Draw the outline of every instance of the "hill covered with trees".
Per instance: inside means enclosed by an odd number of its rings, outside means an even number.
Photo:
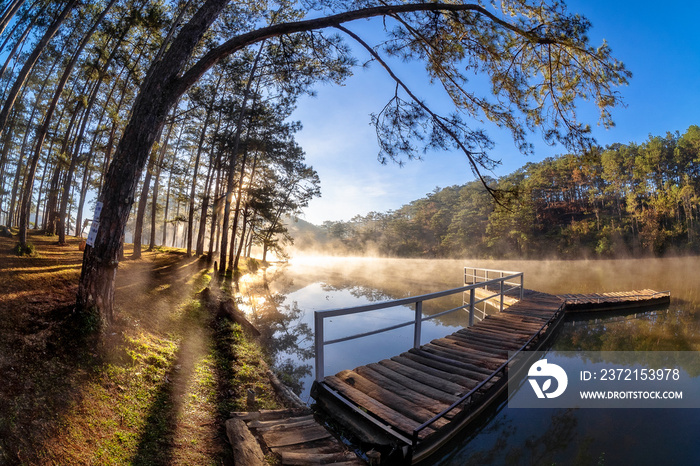
[[[507,258],[562,257],[566,258],[644,256],[700,252],[698,215],[700,210],[700,126],[690,126],[683,135],[668,133],[664,136],[650,136],[644,143],[614,144],[604,148],[596,147],[584,153],[563,155],[528,164],[507,176],[487,181],[501,192],[502,198],[500,206],[479,181],[439,189],[394,211],[358,216],[347,222],[324,222],[323,248],[350,254],[375,254],[404,257],[448,257],[461,256]],[[298,247],[309,248],[314,244],[306,227]]]

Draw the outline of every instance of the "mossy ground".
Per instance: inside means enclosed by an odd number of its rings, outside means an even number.
[[[80,271],[82,254],[78,249],[79,239],[69,239],[66,246],[57,246],[57,238],[36,234],[30,236],[38,254],[18,257],[13,250],[17,239],[0,238],[0,396],[0,463],[41,464],[227,464],[233,463],[223,425],[231,411],[247,410],[247,390],[256,391],[256,408],[280,407],[268,380],[261,350],[236,324],[212,314],[194,295],[211,281],[211,270],[204,260],[186,257],[183,251],[163,248],[143,254],[142,259],[122,261],[118,274],[116,296],[117,321],[106,333],[91,341],[75,340],[68,324]]]

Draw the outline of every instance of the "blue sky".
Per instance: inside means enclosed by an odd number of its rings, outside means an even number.
[[[319,225],[325,220],[348,220],[358,214],[395,209],[440,187],[466,183],[474,179],[463,155],[458,153],[436,152],[427,154],[422,161],[411,161],[401,167],[395,164],[380,165],[376,158],[378,150],[375,133],[370,124],[370,113],[379,111],[393,93],[394,83],[376,64],[367,69],[357,69],[344,86],[326,85],[317,87],[317,97],[302,99],[293,117],[304,123],[304,129],[296,136],[307,155],[307,161],[320,173],[323,197],[311,201],[302,218]],[[592,1],[577,0],[567,2],[570,11],[585,15],[594,24],[589,36],[593,45],[600,45],[605,38],[613,50],[613,54],[634,74],[628,86],[620,88],[626,107],[617,107],[612,114],[617,126],[609,130],[596,126],[597,115],[592,105],[580,107],[579,115],[593,126],[594,134],[600,144],[642,142],[650,135],[662,135],[669,131],[683,133],[690,125],[699,124],[698,111],[700,107],[700,38],[696,24],[699,9],[692,2],[668,1],[662,4],[645,1],[596,0]],[[483,125],[496,143],[491,155],[503,164],[493,172],[497,176],[508,174],[528,162],[534,162],[565,152],[562,146],[546,146],[537,132],[528,138],[535,146],[535,155],[524,156],[515,147],[508,134]],[[413,84],[415,93],[432,105],[439,106],[447,102],[438,89],[423,82],[419,68],[398,66],[400,76]],[[351,25],[350,30],[359,31],[370,29],[371,23],[364,22]],[[359,50],[356,56],[360,62],[367,60],[368,56]]]

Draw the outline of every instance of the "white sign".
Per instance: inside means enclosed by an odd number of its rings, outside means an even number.
[[[103,207],[103,203],[98,201],[96,204],[95,211],[94,215],[93,220],[99,222],[99,218]]]
[[[85,243],[89,246],[94,247],[95,242],[98,230],[99,230],[99,218],[102,210],[103,204],[102,202],[97,202],[93,219],[90,230],[88,236]]]
[[[94,247],[95,241],[99,227],[99,222],[93,220],[88,236],[86,240],[86,244],[89,246]]]

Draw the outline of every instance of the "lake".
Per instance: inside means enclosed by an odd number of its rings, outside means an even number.
[[[261,328],[275,366],[305,402],[312,402],[308,394],[313,378],[313,311],[347,307],[423,294],[463,286],[464,266],[523,271],[526,288],[554,294],[636,290],[648,288],[660,291],[671,290],[671,305],[661,309],[632,311],[623,315],[567,320],[548,351],[674,351],[697,351],[700,345],[700,282],[697,278],[700,262],[699,258],[641,259],[598,261],[516,261],[369,259],[309,257],[296,259],[287,264],[269,268],[242,282],[240,301],[252,321]],[[457,436],[434,460],[435,464],[699,464],[700,458],[694,441],[700,428],[700,409],[516,409],[508,407],[505,400],[493,407],[471,428]],[[370,337],[327,346],[325,372],[329,374],[396,355],[412,346],[413,327],[409,326]],[[406,307],[329,319],[325,326],[326,340],[412,320],[414,309]],[[449,334],[466,324],[466,313],[459,311],[424,323],[422,343]],[[424,307],[424,314],[432,314],[461,304],[461,294]]]

